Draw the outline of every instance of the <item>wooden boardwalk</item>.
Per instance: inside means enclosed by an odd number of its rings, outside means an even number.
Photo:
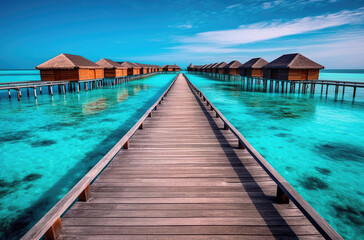
[[[246,150],[237,148],[238,144],[237,138],[228,130],[223,130],[224,124],[189,88],[184,76],[180,74],[170,91],[150,118],[144,121],[143,129],[136,132],[130,140],[129,149],[120,151],[109,165],[92,184],[91,197],[87,202],[76,202],[62,218],[62,226],[61,239],[277,239],[321,239],[321,235],[294,204],[275,204],[277,185]]]

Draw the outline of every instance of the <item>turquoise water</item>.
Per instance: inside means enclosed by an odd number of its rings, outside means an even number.
[[[358,92],[355,104],[352,104],[350,97],[343,101],[335,101],[332,93],[326,98],[317,94],[313,97],[308,95],[254,92],[243,91],[241,81],[232,81],[214,80],[200,75],[186,74],[189,79],[202,91],[225,116],[290,184],[346,239],[361,239],[364,234],[364,187],[364,94],[363,90]],[[364,73],[359,77],[364,80]]]
[[[354,69],[347,70],[343,69],[339,70],[333,69],[325,69],[320,71],[319,79],[321,80],[325,80],[344,81],[363,82],[364,82],[364,70],[362,69],[358,69],[352,70]]]
[[[69,191],[80,178],[98,162],[160,96],[169,85],[176,74],[161,74],[142,80],[138,80],[102,89],[62,95],[54,95],[53,98],[47,94],[39,95],[36,101],[31,95],[29,99],[23,91],[23,99],[19,102],[15,99],[9,100],[6,96],[0,98],[0,133],[1,137],[0,146],[0,239],[17,239],[48,211],[62,196]]]
[[[30,81],[40,81],[40,77],[39,70],[31,69],[27,70],[0,70],[0,83],[11,82]]]

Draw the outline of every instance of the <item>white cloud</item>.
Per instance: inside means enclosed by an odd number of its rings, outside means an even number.
[[[234,5],[230,5],[225,8],[227,9],[231,9],[236,8],[242,6],[242,4],[232,4]]]
[[[364,8],[359,8],[359,9],[351,11],[346,10],[335,13],[311,17],[306,17],[283,22],[279,20],[268,22],[263,22],[240,26],[236,29],[215,31],[203,32],[197,34],[193,36],[180,38],[181,42],[187,43],[214,44],[222,46],[229,46],[255,42],[260,41],[309,32],[322,29],[349,24],[361,23],[364,18]]]
[[[169,25],[169,27],[174,28],[185,29],[189,29],[193,28],[193,25],[191,24],[182,24],[180,25]]]

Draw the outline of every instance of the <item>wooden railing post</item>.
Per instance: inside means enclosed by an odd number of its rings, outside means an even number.
[[[238,141],[238,148],[241,149],[245,149],[245,147],[239,139]]]
[[[224,124],[224,130],[229,130],[229,128],[227,124],[225,122]]]
[[[139,127],[139,129],[143,129],[143,123],[141,123]]]
[[[86,187],[81,193],[78,198],[79,201],[86,202],[89,200],[91,193],[90,185],[89,183]]]
[[[128,140],[124,143],[123,148],[124,149],[129,149],[129,140]]]
[[[289,199],[287,195],[284,192],[278,185],[277,187],[277,191],[276,195],[277,203],[280,204],[287,204],[289,203]]]
[[[148,117],[152,117],[152,113],[151,111],[148,115]]]
[[[55,240],[60,236],[61,230],[62,229],[61,218],[58,218],[53,225],[49,228],[45,234],[45,239],[48,240]]]

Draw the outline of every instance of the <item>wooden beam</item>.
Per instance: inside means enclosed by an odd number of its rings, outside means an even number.
[[[45,239],[48,240],[56,240],[60,236],[62,228],[61,219],[62,218],[58,218],[53,224],[46,232],[45,235]]]
[[[91,190],[90,185],[89,183],[86,187],[81,193],[78,198],[79,201],[86,202],[89,200],[91,194]]]

